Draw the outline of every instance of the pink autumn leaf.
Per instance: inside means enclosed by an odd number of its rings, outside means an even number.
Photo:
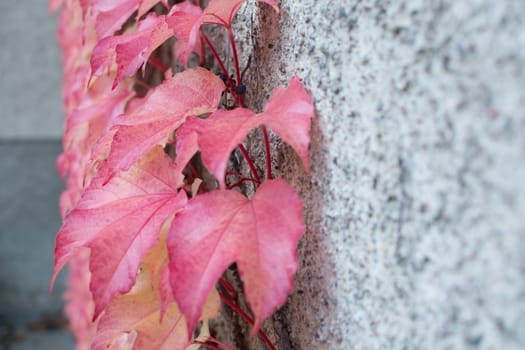
[[[117,64],[117,70],[115,79],[113,84],[113,88],[125,77],[129,77],[135,75],[138,69],[142,66],[144,67],[152,52],[173,35],[165,20],[165,16],[158,16],[154,14],[150,14],[143,20],[138,23],[137,32],[107,37],[101,40],[94,49],[91,61],[92,75],[101,75],[104,71],[109,69],[115,60]]]
[[[94,305],[92,296],[89,287],[89,283],[91,275],[89,271],[89,249],[82,249],[69,261],[69,272],[67,282],[68,288],[64,295],[65,306],[64,311],[69,320],[69,327],[76,339],[77,343],[76,349],[89,349],[97,328],[97,322],[93,322]]]
[[[187,335],[187,326],[185,318],[180,312],[175,304],[171,303],[167,308],[164,318],[160,322],[160,299],[158,291],[141,282],[137,282],[137,287],[127,295],[118,296],[105,312],[100,321],[97,333],[93,341],[92,350],[121,349],[139,350],[143,349],[156,350],[184,350],[188,342]],[[128,335],[133,335],[132,341],[124,348],[116,346],[122,339],[127,340]],[[220,304],[217,297],[213,302],[217,311]]]
[[[199,118],[195,117],[189,117],[183,125],[177,129],[176,134],[176,156],[175,160],[178,168],[181,172],[191,159],[194,155],[199,149],[198,142],[198,130],[203,124],[203,120]]]
[[[201,149],[202,160],[210,172],[214,174],[219,182],[221,188],[224,188],[224,177],[225,171],[230,154],[237,145],[244,140],[247,134],[253,129],[261,124],[261,118],[257,117],[255,113],[248,109],[244,108],[237,108],[233,110],[219,110],[214,113],[197,129],[199,134],[198,141],[200,151]]]
[[[110,150],[114,135],[118,131],[118,127],[114,127],[118,121],[118,115],[117,118],[112,118],[108,124],[107,128],[103,131],[99,137],[96,142],[92,147],[89,161],[91,167],[95,168],[101,160],[107,159]],[[126,114],[131,114],[143,105],[147,100],[148,94],[142,98],[136,97],[132,99],[127,103],[126,108]]]
[[[161,0],[92,0],[91,9],[97,14],[96,33],[99,40],[112,35],[118,30],[122,28],[123,24],[129,19],[134,12],[138,10],[138,19],[156,4]],[[167,0],[162,0],[162,2],[167,8]]]
[[[139,9],[138,16],[139,18],[155,5],[161,1],[167,8],[168,4],[168,0],[89,0],[92,2],[92,6],[94,10],[99,12],[104,11],[113,11],[124,3],[130,3]]]
[[[224,89],[224,84],[220,78],[203,68],[196,68],[186,70],[165,81],[154,90],[143,105],[130,115],[123,115],[119,120],[111,148],[107,163],[109,169],[108,176],[112,176],[118,171],[128,169],[133,163],[157,144],[164,145],[172,134],[185,120],[187,116],[209,113],[216,109]]]
[[[185,336],[187,332],[187,326],[184,317],[179,311],[174,303],[170,304],[161,323],[160,321],[160,298],[158,292],[144,285],[140,292],[116,297],[113,303],[109,305],[99,323],[98,331],[93,341],[92,350],[105,350],[109,348],[114,348],[114,344],[119,341],[123,334],[136,334],[133,345],[123,349],[151,349],[182,350],[187,345],[188,341]]]
[[[211,0],[208,5],[204,11],[203,18],[203,23],[208,24],[216,24],[221,25],[227,27],[231,27],[234,17],[238,10],[244,2],[244,0]],[[268,4],[273,7],[275,11],[279,11],[278,7],[274,0],[258,0]]]
[[[95,79],[75,109],[68,114],[63,140],[64,151],[57,161],[57,165],[67,185],[68,189],[61,198],[61,211],[63,215],[75,206],[78,199],[88,185],[96,170],[91,162],[93,146],[112,124],[113,119],[124,112],[125,107],[133,92],[122,84],[118,90],[111,91],[111,81],[105,77]]]
[[[161,292],[150,284],[151,279],[158,281],[159,277],[154,270],[149,269],[150,264],[143,264],[138,275],[136,284],[128,294],[117,296],[107,308],[100,320],[97,332],[91,350],[121,349],[138,350],[146,349],[151,350],[183,350],[189,341],[186,337],[187,331],[187,322],[175,303],[169,300],[164,309],[164,317],[161,317],[162,300]],[[205,303],[201,318],[206,319],[214,317],[218,314],[220,307],[220,301],[216,291],[212,290]],[[133,335],[129,347],[125,348],[114,346],[120,342],[128,340],[128,335]],[[150,252],[145,260],[158,258]]]
[[[162,227],[159,236],[159,241],[147,254],[142,260],[141,267],[141,271],[145,270],[149,271],[150,277],[150,285],[151,289],[158,289],[160,301],[158,304],[160,308],[160,319],[161,323],[170,303],[174,301],[173,296],[169,282],[168,255],[166,242],[167,234],[172,222],[174,215],[171,215],[166,221]]]
[[[110,125],[111,119],[124,112],[126,102],[132,97],[133,92],[129,90],[123,89],[108,93],[98,100],[92,101],[84,106],[80,106],[72,112],[66,122],[66,128],[64,134],[64,139],[63,143],[66,149],[72,146],[80,136],[82,140],[86,149],[90,149],[102,134],[106,128]],[[84,127],[86,132],[81,132]]]
[[[200,7],[188,2],[183,2],[174,6],[166,18],[168,25],[177,39],[176,49],[177,48],[178,57],[183,65],[186,65],[188,58],[193,50],[195,52],[200,45],[200,36],[199,38],[200,26],[202,23],[202,11]]]
[[[162,269],[160,273],[159,281],[158,285],[161,305],[161,309],[160,318],[162,320],[170,303],[174,301],[173,295],[173,291],[170,284],[170,278],[169,267],[166,263]]]
[[[141,0],[139,5],[138,12],[138,18],[142,17],[145,13],[146,13],[155,5],[161,2],[164,6],[164,7],[169,8],[169,5],[168,0]]]
[[[291,145],[303,161],[305,168],[309,170],[308,152],[309,132],[313,110],[313,105],[310,98],[299,80],[294,77],[286,89],[276,89],[273,95],[267,103],[263,112],[257,115],[248,109],[238,108],[230,111],[226,110],[219,110],[211,115],[198,129],[199,136],[198,140],[204,164],[216,176],[223,189],[225,170],[230,153],[246,136],[250,131],[260,125],[267,125],[286,142]]]
[[[92,4],[93,0],[76,0],[78,1],[77,4],[79,4],[81,8],[82,12],[82,18],[85,19],[86,19],[87,15],[89,14],[92,7]]]
[[[56,238],[55,259],[55,270],[53,281],[58,273],[79,247],[91,248],[90,263],[91,278],[90,287],[95,304],[95,318],[103,311],[117,293],[127,293],[135,283],[136,275],[141,259],[155,244],[158,240],[160,229],[169,216],[184,206],[186,202],[185,192],[177,190],[181,186],[180,179],[174,171],[175,165],[163,151],[161,147],[157,147],[128,171],[120,173],[104,186],[99,179],[94,179],[82,197],[75,209],[68,214]]]
[[[121,29],[122,26],[138,8],[138,1],[121,0],[111,1],[100,1],[94,0],[93,9],[98,12],[96,19],[96,32],[98,40],[105,38],[114,34],[117,30]]]
[[[133,6],[136,7],[138,6],[139,0],[91,0],[91,5],[92,9],[96,12],[101,12],[114,11],[121,6],[126,3],[128,3]]]
[[[180,53],[179,58],[182,64],[186,64],[188,58],[192,51],[195,51],[200,39],[199,34],[201,25],[206,24],[218,24],[230,28],[234,17],[244,0],[211,0],[203,12],[199,7],[187,2],[180,4],[174,6],[168,15],[166,20],[173,31],[175,36],[179,40],[178,44]],[[269,4],[278,12],[277,4],[272,0],[258,0]]]
[[[62,4],[64,0],[49,0],[48,3],[48,10],[49,12],[53,12],[59,8]]]
[[[308,172],[310,167],[308,156],[309,134],[311,123],[311,119],[314,113],[314,108],[311,99],[298,78],[293,77],[288,87],[275,89],[272,96],[259,116],[263,117],[263,124],[269,127],[276,133],[297,152],[303,162],[305,168]]]
[[[188,321],[190,334],[194,330],[206,297],[212,289],[225,269],[233,262],[237,263],[245,288],[247,299],[255,316],[255,323],[252,334],[258,330],[265,318],[272,314],[275,309],[283,304],[293,285],[292,276],[297,268],[296,247],[297,243],[304,230],[301,200],[292,187],[283,180],[279,179],[264,182],[251,200],[232,190],[220,190],[207,193],[190,200],[185,210],[175,217],[168,235],[168,249],[170,260],[170,280],[175,300]]]

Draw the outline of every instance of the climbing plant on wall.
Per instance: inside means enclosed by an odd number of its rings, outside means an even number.
[[[231,23],[243,0],[212,0],[204,7],[199,1],[176,3],[154,0],[50,0],[51,10],[62,7],[58,35],[61,46],[64,74],[63,96],[66,118],[62,152],[56,164],[67,186],[60,199],[63,224],[56,237],[54,280],[66,263],[70,268],[66,310],[80,349],[182,349],[202,346],[213,349],[232,348],[209,334],[208,321],[220,313],[221,301],[252,324],[252,334],[258,333],[271,349],[275,347],[261,329],[264,320],[283,304],[292,288],[292,277],[297,268],[296,245],[305,230],[300,197],[286,181],[272,177],[269,128],[295,150],[307,169],[310,120],[313,113],[312,102],[299,80],[294,77],[286,88],[276,88],[261,113],[252,112],[244,103],[245,91]],[[242,140],[254,129],[260,130],[265,147],[266,170],[259,173]],[[210,25],[223,27],[229,40],[234,69],[230,72],[215,45],[203,29]],[[231,297],[237,292],[222,275],[233,263],[242,278],[249,311],[242,310]],[[249,170],[245,172],[233,168],[229,160],[232,152],[239,152]],[[154,70],[160,72],[158,81],[144,79],[145,72]],[[278,9],[274,0],[260,0],[261,5]],[[249,197],[242,190],[248,183],[252,186]],[[168,55],[158,55],[162,48],[169,49]],[[215,65],[206,60],[207,54],[215,59]]]

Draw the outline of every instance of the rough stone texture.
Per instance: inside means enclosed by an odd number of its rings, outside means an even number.
[[[14,1],[2,0],[0,4],[0,42],[2,46],[0,53],[0,105],[2,109],[0,132],[0,139],[59,139],[62,132],[63,115],[60,95],[61,91],[60,57],[56,41],[56,16],[50,16],[47,11],[47,0],[24,0]]]
[[[291,180],[304,198],[308,231],[299,246],[300,265],[295,290],[289,301],[265,327],[280,349],[525,349],[525,49],[525,2],[477,0],[459,1],[349,1],[283,1],[280,14],[275,14],[267,5],[251,2],[240,11],[236,28],[243,53],[241,67],[253,56],[246,80],[248,105],[260,109],[274,87],[286,85],[292,75],[300,76],[315,102],[317,116],[312,126],[311,172],[308,176],[291,150],[274,138],[272,149],[277,173]],[[261,145],[259,136],[251,137],[252,146]],[[252,151],[264,159],[262,146]]]

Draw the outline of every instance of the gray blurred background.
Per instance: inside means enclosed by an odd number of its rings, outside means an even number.
[[[0,42],[2,46],[0,53],[0,103],[1,109],[0,138],[0,198],[1,202],[0,217],[0,349],[73,349],[73,339],[66,330],[62,314],[62,293],[65,274],[61,275],[53,296],[50,301],[48,290],[53,267],[53,256],[54,236],[61,223],[57,203],[62,185],[55,168],[55,159],[61,149],[60,137],[62,132],[61,79],[60,56],[55,38],[57,16],[47,14],[47,0],[0,1]]]

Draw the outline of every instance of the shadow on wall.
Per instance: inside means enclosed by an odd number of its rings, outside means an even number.
[[[329,295],[330,285],[334,280],[333,272],[336,267],[329,250],[328,233],[325,228],[324,218],[326,194],[323,189],[322,177],[328,173],[326,162],[326,147],[323,137],[322,127],[317,113],[313,120],[310,133],[311,141],[309,154],[311,167],[309,175],[304,172],[301,161],[290,147],[281,143],[276,152],[279,156],[279,176],[287,177],[292,174],[291,182],[298,191],[304,202],[304,213],[307,230],[298,245],[298,268],[295,278],[295,285],[294,290],[287,303],[273,318],[273,325],[279,340],[278,345],[280,349],[300,349],[301,345],[294,342],[306,333],[317,340],[327,337],[332,338],[334,342],[338,342],[337,329],[333,329],[330,335],[325,334],[326,330],[325,324],[336,311],[337,301]]]

